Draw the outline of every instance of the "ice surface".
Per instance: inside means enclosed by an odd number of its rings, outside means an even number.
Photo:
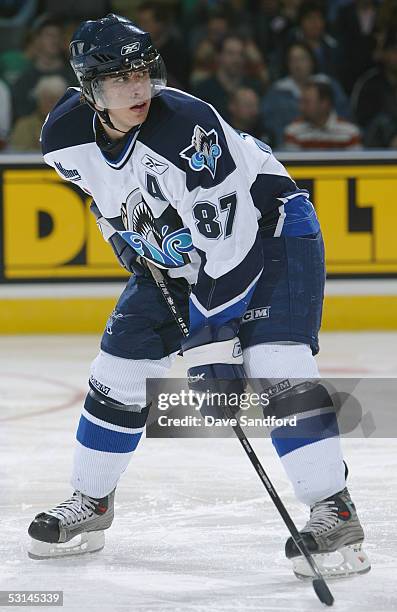
[[[115,523],[106,534],[107,545],[103,551],[82,558],[36,561],[28,559],[26,529],[34,515],[70,496],[69,479],[74,433],[85,391],[89,363],[96,353],[98,339],[90,336],[70,337],[0,337],[0,560],[0,590],[64,590],[64,610],[115,612],[272,611],[287,610],[291,612],[323,609],[309,585],[296,581],[282,552],[287,531],[237,441],[233,439],[148,439],[142,441],[118,488]],[[349,439],[342,441],[350,470],[349,487],[366,529],[366,548],[374,566],[367,576],[330,583],[336,602],[335,611],[360,612],[397,610],[396,575],[397,442],[393,439]],[[397,376],[396,344],[397,334],[323,334],[320,367],[325,376]],[[269,440],[254,439],[252,443],[299,527],[306,521],[306,510],[296,501]],[[179,361],[173,373],[181,373],[183,368]]]

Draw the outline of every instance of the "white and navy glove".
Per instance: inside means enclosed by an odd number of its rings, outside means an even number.
[[[209,401],[203,403],[201,410],[203,416],[209,415],[218,418],[225,417],[223,408],[224,404],[223,399],[226,395],[228,406],[235,415],[239,409],[239,395],[244,392],[246,385],[246,377],[243,365],[243,359],[241,345],[233,325],[227,325],[215,330],[209,326],[205,326],[196,334],[186,339],[182,344],[184,358],[187,365],[189,388],[199,394],[208,394]],[[222,400],[214,394],[222,394]]]
[[[94,214],[98,228],[101,232],[106,242],[110,244],[121,266],[125,268],[129,272],[141,275],[146,273],[143,261],[137,254],[135,250],[120,236],[107,219],[103,217],[95,202],[93,201],[90,206],[90,210]]]

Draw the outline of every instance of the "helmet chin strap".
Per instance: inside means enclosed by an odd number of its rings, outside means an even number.
[[[104,123],[110,127],[110,128],[123,134],[126,134],[131,130],[123,131],[115,127],[110,118],[110,117],[109,113],[107,109],[102,110],[98,110],[93,103],[84,96],[84,100],[90,108],[92,108],[100,117]]]
[[[110,127],[112,129],[121,133],[125,134],[129,132],[129,130],[125,131],[123,131],[115,127],[110,118],[110,117],[109,113],[107,109],[105,109],[102,111],[100,111],[96,109],[97,114],[100,116],[104,123]]]

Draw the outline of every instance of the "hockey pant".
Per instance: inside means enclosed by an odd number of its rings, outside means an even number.
[[[324,286],[324,255],[321,234],[313,238],[271,238],[263,241],[265,267],[240,328],[245,368],[248,378],[267,380],[270,384],[279,379],[294,379],[290,393],[274,405],[280,416],[297,416],[297,425],[292,435],[283,427],[275,428],[271,433],[273,443],[299,500],[308,505],[342,490],[345,485],[345,472],[334,409],[314,381],[319,375],[313,355],[318,352],[318,331],[320,327]],[[78,426],[72,480],[72,487],[92,497],[103,497],[114,489],[137,447],[143,432],[148,412],[146,405],[146,378],[166,378],[180,345],[181,334],[153,280],[147,275],[134,275],[129,281],[107,323],[102,339],[100,352],[91,366],[90,385],[96,393],[87,395]],[[188,294],[185,282],[172,280],[170,288],[183,315],[188,319]],[[140,406],[141,412],[122,408],[132,405]],[[110,401],[97,401],[101,394]],[[312,380],[307,390],[303,383]]]

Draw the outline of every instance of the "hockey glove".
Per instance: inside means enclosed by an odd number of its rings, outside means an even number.
[[[128,271],[140,275],[145,274],[146,270],[143,259],[139,257],[134,249],[117,233],[109,238],[109,242],[121,266],[123,266]]]
[[[236,335],[236,330],[229,325],[215,330],[206,325],[199,333],[186,339],[182,344],[184,357],[187,364],[189,388],[194,391],[200,407],[200,411],[203,416],[212,416],[216,418],[225,418],[225,410],[225,403],[233,414],[238,414],[240,401],[240,394],[244,392],[246,385],[246,377],[243,365],[243,359],[240,341]]]
[[[121,266],[125,268],[128,272],[140,275],[145,274],[146,269],[141,259],[133,248],[120,236],[107,219],[103,217],[96,204],[92,202],[90,209],[96,218],[96,223],[104,238],[111,246]]]

